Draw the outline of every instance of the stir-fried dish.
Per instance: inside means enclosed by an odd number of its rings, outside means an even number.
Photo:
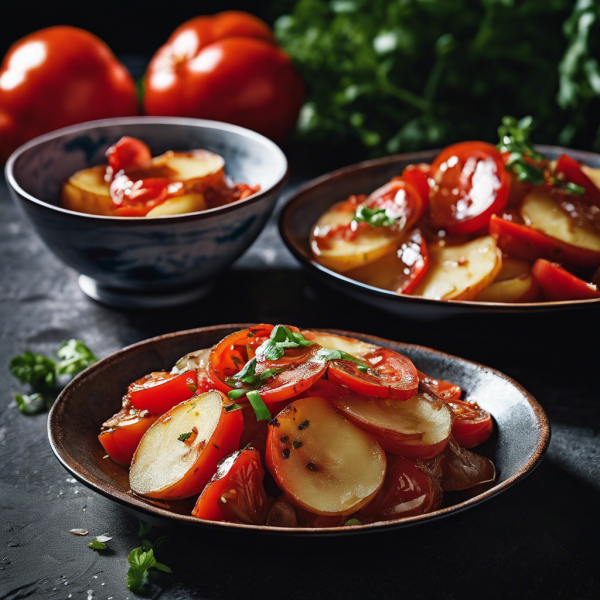
[[[390,349],[352,338],[290,326],[261,324],[230,334],[212,348],[187,354],[168,372],[153,372],[129,385],[121,410],[105,423],[98,438],[111,459],[128,469],[131,492],[154,503],[189,498],[196,499],[192,514],[199,519],[285,527],[333,527],[395,520],[436,511],[441,506],[445,492],[454,492],[493,482],[496,474],[491,460],[470,450],[486,441],[494,430],[491,415],[469,400],[458,385],[431,377],[418,370],[410,359]]]

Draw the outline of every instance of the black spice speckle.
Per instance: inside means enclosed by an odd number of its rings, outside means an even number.
[[[306,464],[306,466],[307,468],[312,471],[315,472],[319,470],[317,466],[314,463],[310,462]]]
[[[274,427],[279,427],[280,425],[280,424],[276,417],[275,419],[270,420],[268,424]]]
[[[299,440],[294,440],[292,444],[293,449],[297,449],[301,447],[302,447],[303,443]]]
[[[279,438],[280,440],[283,444],[287,444],[288,440],[289,440],[289,436],[283,436]]]
[[[289,448],[285,448],[282,452],[282,454],[283,458],[288,459],[290,455],[290,450]]]
[[[309,420],[307,419],[300,424],[298,428],[300,430],[302,430],[308,427],[309,425]]]

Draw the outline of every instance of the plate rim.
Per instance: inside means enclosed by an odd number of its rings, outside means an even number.
[[[469,309],[477,309],[477,312],[499,312],[520,313],[553,311],[567,308],[577,309],[600,303],[600,298],[555,301],[518,303],[488,302],[469,300],[448,300],[427,298],[402,294],[379,288],[357,281],[323,266],[306,253],[289,235],[292,208],[299,204],[317,188],[333,179],[340,179],[354,172],[401,162],[431,160],[441,149],[399,154],[363,161],[331,171],[312,180],[303,185],[286,198],[279,214],[278,223],[279,234],[287,248],[300,263],[304,267],[324,280],[330,279],[346,288],[396,303],[408,305],[423,305],[431,307],[447,307],[452,310]],[[536,149],[545,152],[559,153],[566,151],[589,160],[593,158],[600,161],[600,155],[595,153],[571,149],[558,146],[536,145]]]
[[[57,435],[61,409],[74,389],[95,371],[103,368],[144,346],[150,346],[170,339],[192,337],[201,334],[217,334],[221,331],[239,330],[252,326],[257,323],[235,323],[201,327],[159,335],[127,346],[98,361],[78,375],[63,389],[48,414],[47,431],[51,448],[59,462],[79,481],[92,490],[132,511],[171,521],[178,525],[234,532],[252,532],[277,536],[293,535],[299,537],[318,537],[393,531],[431,522],[465,511],[499,495],[532,473],[542,461],[550,443],[551,429],[549,420],[543,408],[527,390],[517,382],[497,369],[424,346],[399,342],[367,334],[335,329],[319,328],[315,330],[356,337],[364,341],[385,346],[390,343],[470,365],[499,377],[518,390],[532,409],[537,428],[537,443],[532,455],[524,466],[506,480],[478,495],[452,506],[428,513],[393,521],[385,521],[366,524],[321,528],[298,528],[240,524],[197,519],[191,515],[182,515],[151,504],[124,490],[114,492],[105,484],[86,473],[68,451]]]

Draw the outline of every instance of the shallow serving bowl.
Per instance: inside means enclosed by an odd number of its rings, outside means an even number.
[[[237,259],[254,241],[266,222],[287,179],[287,159],[277,145],[259,134],[237,126],[207,120],[157,117],[135,117],[103,120],[68,127],[34,139],[17,150],[9,159],[6,166],[6,178],[12,195],[41,239],[62,261],[82,274],[80,284],[86,293],[103,301],[119,305],[161,305],[189,300],[203,292],[207,282]],[[155,218],[95,216],[70,211],[58,206],[61,184],[76,171],[105,162],[106,149],[124,135],[136,137],[148,144],[154,156],[172,150],[206,149],[224,156],[226,173],[235,181],[261,185],[259,193],[236,203],[200,212]]]
[[[245,328],[248,324],[207,327],[165,335],[144,341],[121,350],[95,364],[77,377],[64,389],[51,410],[48,422],[49,439],[53,450],[60,461],[78,480],[97,492],[122,505],[140,518],[163,527],[195,532],[212,530],[218,535],[244,532],[248,535],[286,535],[305,538],[362,533],[388,532],[411,527],[437,523],[439,519],[460,513],[496,496],[524,478],[541,462],[550,441],[550,426],[544,410],[529,393],[506,375],[487,367],[424,347],[405,344],[361,334],[332,330],[333,332],[391,348],[410,357],[418,368],[433,376],[453,381],[465,391],[468,399],[476,401],[495,418],[495,435],[476,451],[487,454],[496,464],[498,477],[493,486],[474,497],[454,499],[435,512],[398,521],[320,529],[303,528],[299,529],[246,525],[198,520],[190,515],[193,503],[187,501],[171,502],[168,508],[133,495],[129,490],[127,471],[108,459],[97,437],[103,422],[121,408],[121,399],[129,383],[149,372],[171,367],[183,354],[202,348],[210,347],[231,332]]]
[[[517,304],[454,300],[438,300],[399,294],[362,283],[320,265],[312,256],[309,244],[309,237],[312,228],[322,213],[335,203],[353,194],[369,193],[402,172],[408,164],[429,163],[439,154],[438,150],[423,152],[397,155],[368,161],[340,169],[314,180],[293,194],[287,202],[280,215],[279,228],[283,241],[300,263],[326,284],[361,301],[400,316],[421,319],[435,319],[464,314],[503,312],[510,313],[521,313],[582,308],[592,305],[600,306],[600,299],[525,303]],[[600,155],[556,147],[538,146],[539,150],[554,160],[566,152],[578,161],[600,169]]]

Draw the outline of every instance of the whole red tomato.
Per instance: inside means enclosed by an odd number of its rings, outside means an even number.
[[[219,120],[247,127],[279,141],[293,129],[304,98],[304,87],[288,56],[275,45],[271,31],[265,23],[245,12],[229,11],[210,17],[197,17],[181,25],[171,36],[165,45],[157,51],[148,68],[144,104],[146,115],[183,116]]]
[[[136,115],[138,110],[135,86],[130,74],[101,40],[89,32],[74,27],[58,26],[41,30],[24,37],[10,48],[0,67],[0,161],[5,160],[16,147],[35,136],[66,126],[96,119]]]

